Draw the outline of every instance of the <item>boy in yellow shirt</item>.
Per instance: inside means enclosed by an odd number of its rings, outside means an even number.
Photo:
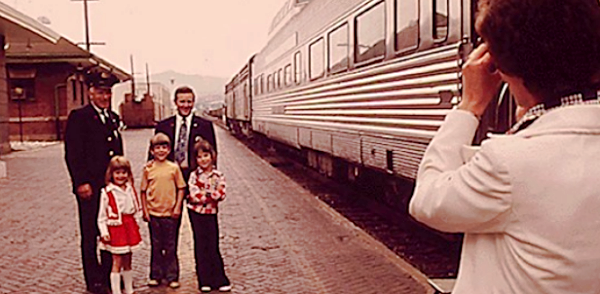
[[[151,239],[151,265],[149,286],[158,286],[164,279],[173,288],[179,288],[179,266],[177,254],[176,241],[179,229],[184,193],[186,184],[181,171],[177,164],[166,159],[171,151],[170,139],[164,133],[157,133],[150,141],[150,152],[154,158],[145,165],[143,172],[141,187],[141,196],[144,220],[148,222]]]

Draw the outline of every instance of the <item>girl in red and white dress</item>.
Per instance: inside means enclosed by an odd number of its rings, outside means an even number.
[[[101,240],[99,248],[111,252],[113,261],[110,277],[112,294],[121,294],[120,282],[122,275],[125,288],[125,294],[133,294],[133,280],[131,268],[132,250],[138,247],[141,242],[141,238],[138,225],[134,217],[135,214],[141,212],[141,208],[138,196],[133,186],[133,178],[130,161],[121,156],[115,156],[110,161],[105,177],[107,186],[101,190],[98,220],[98,227],[100,231]]]

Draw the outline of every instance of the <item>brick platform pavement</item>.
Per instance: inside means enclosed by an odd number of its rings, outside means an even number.
[[[308,192],[261,159],[225,132],[218,128],[219,166],[225,173],[228,181],[228,197],[220,208],[221,249],[228,275],[234,286],[232,293],[424,293],[430,292],[423,277],[386,248],[316,199]],[[76,205],[63,159],[63,144],[59,144],[36,150],[17,152],[1,157],[8,165],[8,178],[0,179],[0,293],[85,293],[80,257]],[[150,288],[146,287],[149,259],[149,242],[147,226],[141,224],[144,246],[133,254],[134,282],[137,293],[196,293],[197,285],[195,279],[191,235],[188,219],[185,213],[180,238],[181,289],[173,290],[166,288]],[[131,130],[124,132],[126,155],[132,162],[138,188],[141,168],[146,156],[147,142],[152,130]]]

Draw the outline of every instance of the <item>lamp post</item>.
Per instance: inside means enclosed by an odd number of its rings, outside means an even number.
[[[19,128],[20,142],[23,142],[23,132],[22,111],[22,102],[25,98],[24,91],[24,89],[20,87],[16,87],[15,89],[14,87],[14,93],[17,99],[18,107]]]

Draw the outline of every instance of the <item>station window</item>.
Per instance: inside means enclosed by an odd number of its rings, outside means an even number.
[[[284,78],[285,86],[288,87],[292,85],[292,79],[291,64],[289,64],[285,66],[284,71]]]
[[[80,93],[79,98],[80,96],[81,105],[84,105],[88,99],[86,99],[87,95],[86,94],[86,89],[85,85],[83,81],[80,81],[80,88],[79,86]]]
[[[348,28],[348,24],[344,24],[331,32],[330,32],[328,36],[328,40],[329,50],[328,49],[329,56],[328,60],[329,62],[329,66],[328,70],[332,73],[336,73],[344,70],[348,68],[349,42]]]
[[[383,57],[385,53],[385,2],[380,2],[373,6],[356,17],[356,24],[355,59],[357,63]]]
[[[295,53],[294,58],[294,81],[296,84],[300,84],[301,82],[302,65],[301,52],[299,51]]]
[[[28,100],[30,101],[35,100],[35,83],[36,69],[7,69],[9,79],[8,82],[10,89],[10,96],[11,100]]]
[[[435,40],[440,41],[445,40],[448,34],[448,0],[434,0],[434,8],[435,14],[434,18],[433,18],[435,22],[433,34]]]
[[[309,46],[309,75],[310,81],[324,76],[324,39],[320,38]]]
[[[404,51],[416,48],[418,46],[419,34],[419,0],[396,0],[396,17],[395,28],[396,32],[395,49],[397,51]]]
[[[284,69],[280,68],[277,73],[277,86],[278,88],[282,88],[284,83],[284,77],[283,70]]]
[[[76,101],[77,97],[77,81],[76,79],[72,79],[70,80],[72,93],[73,99],[73,101]]]

